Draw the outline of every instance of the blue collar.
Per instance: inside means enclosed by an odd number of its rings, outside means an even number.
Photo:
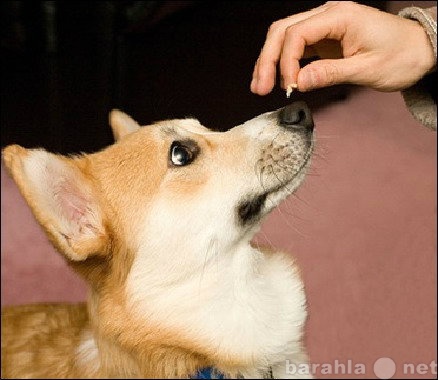
[[[195,375],[191,376],[190,379],[225,379],[223,374],[214,368],[212,367],[207,367],[201,369],[197,371]]]
[[[199,369],[194,375],[189,377],[189,379],[225,379],[224,374],[219,371],[213,367],[204,367],[206,368]],[[268,372],[264,374],[263,378],[268,379],[274,379],[272,372],[272,368],[269,368]],[[239,377],[237,378],[243,379],[243,377]]]

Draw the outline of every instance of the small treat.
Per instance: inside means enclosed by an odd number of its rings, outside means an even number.
[[[298,88],[298,85],[296,83],[292,83],[287,86],[286,95],[287,98],[290,98],[290,96],[293,91],[293,90]]]

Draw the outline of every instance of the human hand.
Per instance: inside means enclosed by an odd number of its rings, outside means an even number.
[[[285,88],[292,84],[297,84],[300,92],[342,83],[363,85],[382,91],[397,91],[410,87],[434,67],[436,60],[432,46],[423,27],[417,22],[384,12],[374,8],[348,1],[330,1],[321,6],[274,22],[269,29],[264,46],[255,65],[251,87],[252,92],[261,95],[266,95],[274,88],[278,63],[281,75],[281,86]],[[299,60],[308,55],[310,49],[323,59],[314,61],[300,69]]]

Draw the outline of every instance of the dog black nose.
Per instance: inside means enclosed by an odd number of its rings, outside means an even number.
[[[296,129],[303,129],[309,132],[312,132],[314,128],[314,124],[310,110],[306,103],[302,101],[298,101],[284,107],[279,114],[279,124],[285,128]]]

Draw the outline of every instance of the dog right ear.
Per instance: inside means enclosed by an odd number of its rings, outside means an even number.
[[[28,150],[17,145],[10,145],[3,150],[3,156],[5,164],[37,220],[46,231],[50,239],[58,250],[74,261],[81,261],[92,255],[104,255],[107,250],[109,238],[104,223],[103,214],[96,195],[97,192],[90,176],[81,169],[78,158],[70,158],[50,153],[42,149],[34,149]]]
[[[115,141],[117,141],[126,135],[136,131],[140,128],[140,125],[128,115],[120,110],[115,109],[110,112],[109,117],[109,123],[112,129]]]

